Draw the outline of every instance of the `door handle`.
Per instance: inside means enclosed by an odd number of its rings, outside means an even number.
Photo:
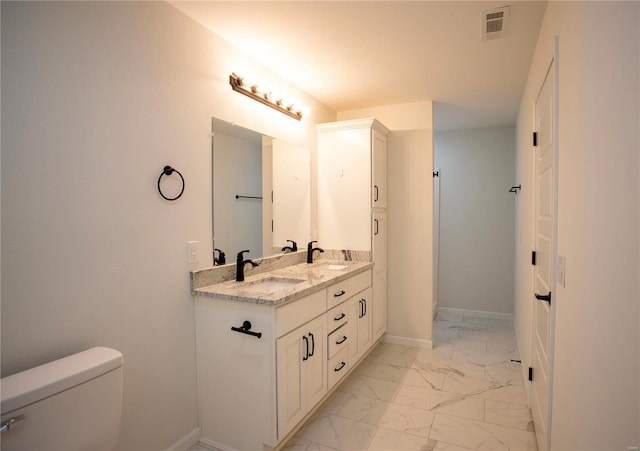
[[[363,313],[363,303],[362,299],[360,300],[359,301],[360,310],[359,314],[359,318],[362,318],[364,316]]]
[[[303,336],[303,340],[305,341],[306,347],[306,354],[303,358],[302,360],[304,361],[308,360],[309,356],[309,344],[307,336]]]
[[[375,229],[374,235],[378,235],[379,233],[379,228],[378,219],[374,219]]]
[[[551,304],[551,299],[552,293],[550,292],[546,295],[541,295],[537,293],[535,293],[535,295],[536,299],[541,300],[542,300]]]
[[[374,192],[375,190],[374,200],[376,203],[379,199],[379,189],[377,185],[374,185]]]

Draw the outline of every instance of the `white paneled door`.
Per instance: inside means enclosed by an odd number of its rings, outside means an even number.
[[[536,169],[535,206],[535,243],[536,259],[534,268],[533,323],[532,377],[531,406],[539,450],[548,450],[550,407],[550,397],[552,364],[551,360],[553,329],[552,311],[555,281],[554,266],[556,247],[555,241],[556,191],[554,127],[555,113],[555,60],[548,71],[535,105],[536,136],[534,135]]]

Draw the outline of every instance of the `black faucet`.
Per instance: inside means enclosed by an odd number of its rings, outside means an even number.
[[[244,266],[249,263],[254,267],[260,266],[251,260],[243,260],[243,253],[250,252],[249,250],[242,250],[237,255],[237,261],[236,266],[237,264],[236,275],[236,281],[241,282],[239,281],[244,281]]]
[[[318,248],[313,248],[313,243],[317,243],[317,241],[312,241],[308,243],[307,250],[307,263],[313,263],[313,253],[314,251],[318,251],[322,253],[324,252],[324,249],[317,247]]]
[[[214,251],[214,266],[227,264],[226,263],[225,253],[219,249],[215,248]],[[216,250],[219,254],[218,257],[215,256]]]
[[[289,252],[297,252],[298,248],[297,249],[297,244],[295,241],[291,240],[287,240],[285,241],[290,242],[293,244],[290,246],[283,246],[281,250],[286,253]]]

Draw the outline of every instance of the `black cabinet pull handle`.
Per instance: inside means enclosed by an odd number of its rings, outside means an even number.
[[[314,355],[315,351],[315,342],[314,335],[311,333],[307,334],[311,337],[311,344],[312,342],[311,352],[307,355],[310,357]]]
[[[347,364],[343,361],[342,361],[340,366],[334,369],[335,372],[338,372],[342,370],[346,365]]]
[[[347,342],[347,337],[345,336],[344,335],[340,341],[336,341],[336,345],[339,345],[345,342],[346,340]]]
[[[536,299],[545,301],[551,304],[551,292],[550,292],[546,295],[542,295],[535,293],[535,295]]]
[[[376,203],[379,199],[379,190],[377,185],[374,185],[374,192],[375,190],[374,200]]]
[[[345,313],[341,313],[341,315],[337,317],[334,317],[334,321],[338,321],[342,319],[346,316]]]
[[[360,309],[359,316],[357,317],[362,318],[364,316],[363,313],[363,303],[362,298],[360,301],[359,299],[359,303]]]
[[[364,310],[363,317],[366,316],[367,312],[367,310],[366,299],[362,299],[364,307]]]
[[[375,229],[374,235],[378,235],[379,233],[379,228],[378,219],[374,219]]]
[[[305,341],[306,347],[306,354],[303,358],[302,360],[304,361],[308,360],[309,356],[309,344],[307,336],[303,336],[303,340]]]
[[[347,293],[343,290],[342,290],[338,293],[334,293],[333,297],[339,297]]]
[[[261,338],[262,334],[261,332],[257,332],[251,331],[250,330],[252,326],[250,322],[246,320],[245,320],[242,325],[243,326],[237,327],[231,327],[231,330],[237,332],[257,337],[259,339]]]

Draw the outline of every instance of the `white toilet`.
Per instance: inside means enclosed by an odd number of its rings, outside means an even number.
[[[118,442],[122,403],[123,356],[120,352],[109,348],[97,347],[0,379],[1,405],[1,451],[19,450],[40,451],[112,450]]]

